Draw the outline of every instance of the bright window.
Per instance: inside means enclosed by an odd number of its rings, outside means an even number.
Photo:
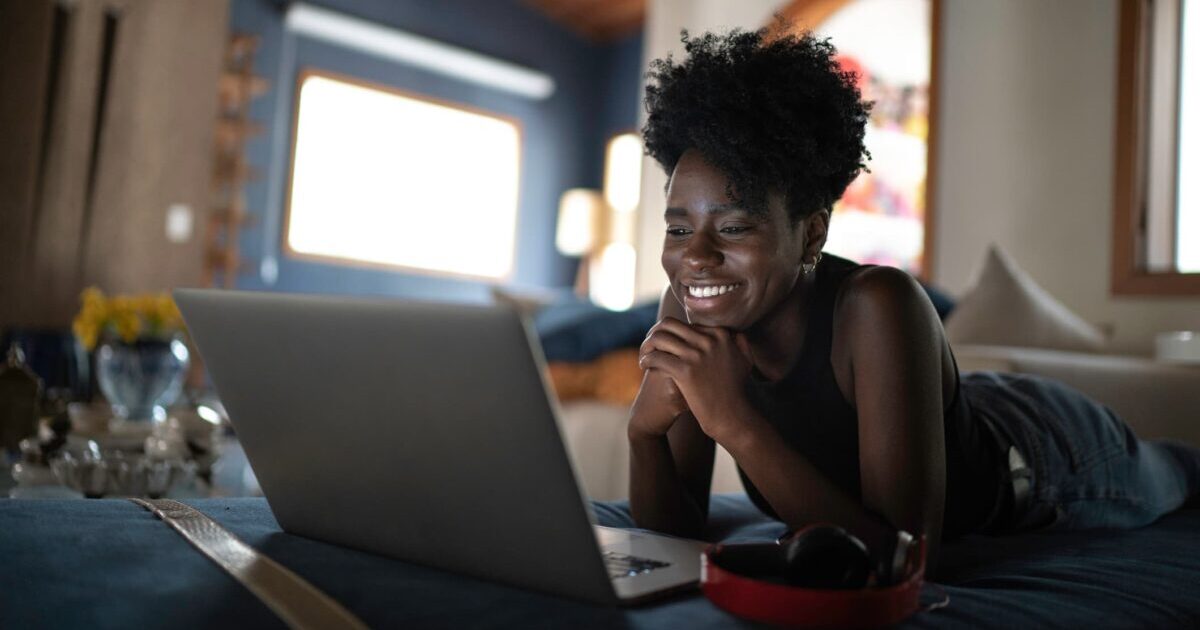
[[[396,266],[410,269],[497,279],[508,276],[513,267],[518,200],[520,129],[510,120],[359,83],[308,72],[301,78],[286,237],[287,250],[294,255],[358,264]]]

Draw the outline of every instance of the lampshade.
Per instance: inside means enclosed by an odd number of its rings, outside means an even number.
[[[598,263],[589,267],[589,297],[595,303],[611,310],[626,310],[634,304],[634,292],[633,279],[635,275],[636,253],[632,245],[625,242],[612,242],[604,246],[600,253]]]
[[[614,136],[609,142],[606,152],[606,165],[604,183],[604,197],[617,214],[631,214],[636,210],[640,200],[641,171],[643,154],[643,146],[640,136],[636,133],[631,132]]]
[[[556,247],[563,255],[580,256],[593,252],[606,239],[603,233],[607,213],[606,202],[599,191],[590,189],[577,188],[565,191],[560,199],[556,238]]]

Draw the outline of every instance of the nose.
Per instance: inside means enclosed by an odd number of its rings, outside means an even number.
[[[720,266],[723,262],[724,258],[722,253],[710,237],[698,230],[688,242],[684,252],[683,261],[688,268],[694,271],[701,271]]]

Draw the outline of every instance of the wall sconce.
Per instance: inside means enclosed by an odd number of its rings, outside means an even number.
[[[586,256],[591,254],[601,237],[603,219],[606,214],[605,202],[599,191],[581,188],[576,188],[565,191],[560,198],[556,238],[556,246],[560,253],[569,256]]]
[[[575,284],[576,292],[581,296],[588,296],[590,271],[594,260],[607,241],[607,221],[609,210],[601,193],[596,190],[580,188],[566,190],[560,198],[556,238],[556,246],[560,253],[581,258]]]
[[[580,188],[567,190],[560,198],[556,243],[558,250],[565,255],[582,257],[574,288],[578,295],[587,297],[597,304],[613,310],[625,310],[633,304],[636,252],[632,244],[640,195],[642,144],[637,133],[623,133],[615,136],[609,141],[606,152],[604,191]]]

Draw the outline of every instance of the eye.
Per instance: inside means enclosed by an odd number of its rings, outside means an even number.
[[[738,235],[742,234],[751,230],[753,228],[750,226],[728,226],[721,228],[721,233],[725,234],[734,235]]]
[[[687,228],[679,226],[669,226],[666,231],[668,235],[677,237],[684,236],[690,234],[691,230]]]

